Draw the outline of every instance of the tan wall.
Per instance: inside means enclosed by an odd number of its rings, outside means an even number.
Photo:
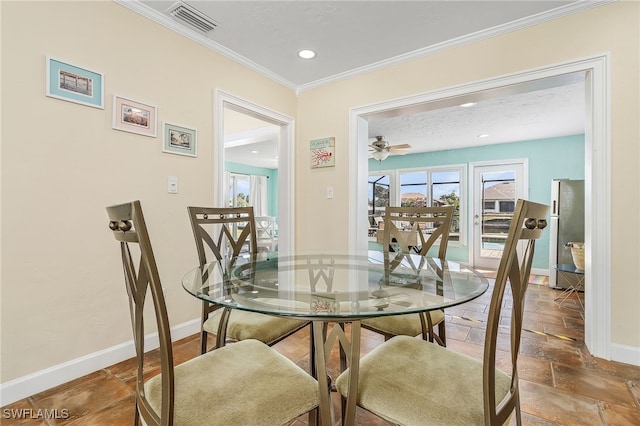
[[[348,222],[345,217],[351,193],[346,185],[349,175],[349,109],[524,71],[595,56],[611,52],[611,163],[612,177],[611,200],[612,279],[611,286],[612,341],[617,344],[640,348],[640,288],[638,281],[640,262],[638,215],[640,208],[639,187],[640,134],[638,120],[640,116],[639,57],[639,3],[624,1],[604,6],[522,30],[448,50],[420,59],[301,93],[298,103],[298,143],[296,184],[306,191],[297,191],[297,217],[323,226],[297,227],[296,241],[299,246],[311,244],[338,248],[347,246]],[[335,169],[311,169],[308,165],[308,141],[316,138],[336,136]],[[326,199],[325,186],[335,186],[335,199]]]
[[[2,231],[2,383],[131,340],[131,328],[117,244],[108,230],[105,206],[138,198],[143,204],[167,296],[171,324],[176,325],[199,316],[199,304],[180,287],[180,276],[197,261],[185,206],[211,204],[213,199],[213,124],[212,89],[217,88],[294,117],[297,109],[295,93],[113,2],[2,2]],[[112,99],[113,93],[158,106],[158,118],[198,129],[198,159],[161,153],[162,131],[158,129],[158,139],[112,130]],[[97,109],[45,96],[45,55],[105,73],[105,110]],[[169,175],[179,177],[179,195],[167,194],[167,179]]]

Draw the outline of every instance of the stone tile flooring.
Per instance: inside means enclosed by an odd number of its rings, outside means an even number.
[[[553,300],[561,293],[544,285],[531,284],[527,296],[519,368],[523,425],[640,425],[640,367],[598,359],[591,356],[583,343],[584,323],[583,315],[575,299],[570,299],[560,308]],[[134,360],[128,360],[4,407],[0,421],[1,425],[130,425],[133,419],[135,366]],[[484,333],[484,320],[488,314],[489,292],[475,301],[447,310],[447,336],[449,348],[476,358],[481,358]],[[309,332],[307,327],[273,347],[308,371],[309,364]],[[68,419],[6,419],[10,409],[36,411],[47,409],[68,410]],[[199,346],[197,336],[192,336],[174,343],[175,362],[180,363],[197,355]],[[366,353],[383,341],[379,335],[363,330],[362,352]],[[357,423],[363,425],[384,425],[388,423],[358,408]],[[335,378],[338,368],[338,352],[335,348],[329,361],[330,372]],[[308,419],[305,415],[294,422],[294,426],[306,425]],[[146,375],[151,376],[158,373],[158,366],[151,365]],[[334,404],[339,411],[339,398],[333,393]]]

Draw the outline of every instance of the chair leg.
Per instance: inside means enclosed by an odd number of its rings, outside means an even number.
[[[446,347],[446,331],[445,322],[444,320],[439,324],[438,325],[438,335],[440,338],[441,342],[438,342],[444,347]]]
[[[312,409],[308,414],[309,418],[308,422],[309,426],[315,426],[319,424],[319,409],[317,408]]]
[[[316,363],[315,346],[316,344],[312,327],[311,323],[309,324],[310,332],[310,347],[309,351],[310,355],[310,373],[312,377],[317,379],[317,368]]]
[[[206,353],[207,352],[207,348],[208,334],[205,330],[201,330],[200,335],[200,354],[202,355]]]
[[[133,425],[138,426],[140,426],[141,425],[139,409],[138,408],[137,396],[136,399],[134,411],[134,416]]]

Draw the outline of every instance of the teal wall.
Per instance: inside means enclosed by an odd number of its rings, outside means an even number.
[[[225,172],[259,176],[267,176],[267,188],[268,210],[268,215],[278,218],[278,170],[275,169],[256,167],[238,163],[229,162],[225,162]]]
[[[470,148],[447,150],[399,156],[392,156],[382,162],[373,159],[369,159],[369,172],[388,170],[463,164],[467,164],[467,185],[469,181],[469,163],[502,160],[528,158],[529,166],[529,200],[549,204],[551,196],[551,180],[556,179],[584,179],[585,174],[584,155],[585,157],[584,134],[570,136],[493,145]],[[537,242],[533,268],[549,269],[549,233],[545,232],[543,237]],[[464,262],[469,262],[469,248],[451,246],[446,254],[448,259]]]

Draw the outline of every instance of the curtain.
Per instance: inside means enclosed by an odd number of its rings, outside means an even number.
[[[254,214],[256,217],[268,215],[267,192],[267,176],[259,176],[251,175],[250,181],[249,204],[253,206],[254,210]]]

